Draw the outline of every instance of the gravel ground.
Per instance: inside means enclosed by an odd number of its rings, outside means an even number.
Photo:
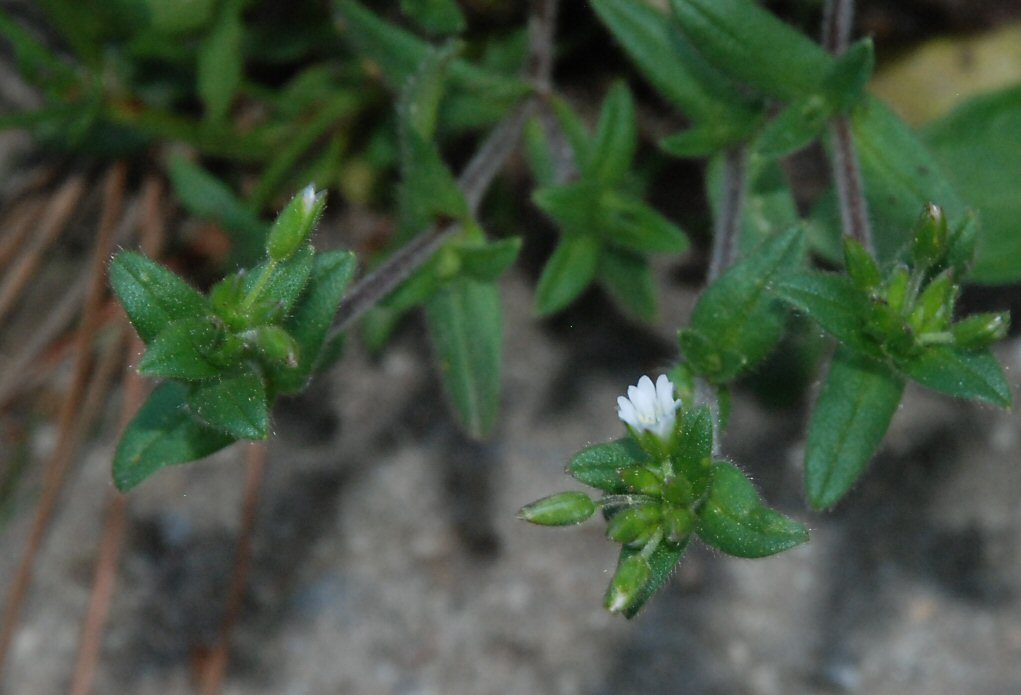
[[[768,499],[811,526],[812,543],[775,558],[753,561],[726,558],[698,547],[689,553],[677,575],[634,622],[610,616],[599,606],[616,557],[597,522],[566,530],[533,528],[513,519],[519,505],[559,489],[577,487],[561,472],[568,455],[585,444],[619,436],[614,397],[639,376],[667,364],[673,353],[670,327],[682,322],[693,298],[682,289],[669,289],[661,330],[641,329],[604,310],[598,296],[556,323],[538,323],[529,316],[530,281],[514,275],[505,284],[507,332],[504,410],[498,434],[484,446],[465,441],[451,426],[429,367],[426,342],[418,326],[410,324],[384,358],[375,362],[355,348],[313,393],[279,406],[255,540],[255,556],[245,611],[236,633],[226,693],[798,693],[833,692],[1003,695],[1021,691],[1021,553],[1021,470],[1017,465],[1021,426],[1018,416],[954,402],[910,387],[885,448],[862,485],[834,514],[809,514],[800,499],[801,410],[768,413],[748,397],[739,397],[725,448],[755,477]],[[195,465],[162,472],[129,496],[131,525],[95,692],[192,693],[196,658],[215,640],[233,559],[243,475],[240,449]],[[91,446],[68,487],[42,558],[8,668],[5,692],[43,694],[65,691],[87,597],[109,479],[110,441]],[[0,576],[11,577],[30,521],[30,499],[0,535]],[[1021,373],[1021,341],[1001,350],[1016,389]]]

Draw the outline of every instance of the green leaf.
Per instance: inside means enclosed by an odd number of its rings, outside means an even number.
[[[711,123],[703,123],[666,137],[659,141],[658,145],[665,152],[675,157],[682,158],[694,158],[699,159],[711,156],[723,150],[731,143],[716,125]]]
[[[456,0],[401,0],[400,4],[402,12],[415,22],[428,34],[441,35],[463,32],[466,27],[465,19]]]
[[[717,68],[735,80],[750,84],[768,95],[785,100],[792,100],[819,91],[833,64],[833,59],[814,41],[779,19],[752,0],[672,0],[671,4],[681,28],[694,46]]]
[[[244,30],[241,19],[241,2],[234,1],[225,3],[218,19],[211,32],[202,45],[198,53],[197,76],[197,91],[205,106],[207,118],[213,121],[220,121],[226,118],[235,93],[242,79],[243,65],[242,43]]]
[[[998,362],[988,350],[976,351],[966,351],[945,346],[935,346],[925,350],[917,358],[900,362],[896,365],[914,380],[931,389],[957,397],[983,401],[1006,409],[1011,407],[1012,399],[1009,385]]]
[[[317,370],[324,343],[336,312],[354,272],[356,263],[353,253],[339,250],[322,253],[316,256],[315,263],[308,285],[285,324],[286,329],[298,344],[298,365],[296,369],[289,369],[274,375],[273,386],[283,393],[295,393],[304,387],[312,373]]]
[[[460,49],[458,42],[449,42],[440,48],[430,50],[416,71],[401,89],[398,105],[398,114],[402,131],[401,136],[406,137],[405,129],[410,129],[426,140],[431,140],[435,136],[440,104],[444,93],[444,82],[451,63],[456,57]]]
[[[868,309],[868,300],[849,277],[833,273],[805,271],[782,278],[774,287],[775,294],[808,316],[839,341],[858,352],[876,357],[880,356],[879,347],[864,337],[862,332]]]
[[[727,462],[717,462],[713,467],[713,474],[709,497],[702,509],[697,530],[699,537],[706,543],[730,555],[746,558],[760,558],[784,551],[808,541],[809,535],[807,529],[801,524],[765,506],[755,487],[737,467]]]
[[[685,541],[678,545],[667,543],[660,543],[648,558],[648,562],[651,569],[650,579],[634,597],[622,612],[625,617],[629,619],[634,618],[649,600],[671,576],[679,563],[690,542],[690,536]],[[621,551],[617,567],[627,559],[641,552],[641,549],[633,549],[624,547]]]
[[[825,92],[827,98],[836,113],[844,113],[861,101],[863,95],[872,77],[875,63],[874,48],[871,38],[865,38],[855,43],[842,55],[837,57],[834,64],[826,77]]]
[[[403,178],[400,190],[401,234],[405,238],[419,232],[430,224],[438,217],[463,218],[468,214],[468,206],[463,193],[449,169],[443,161],[435,144],[422,138],[416,131],[409,131],[402,140],[402,172]]]
[[[0,10],[0,36],[4,37],[14,53],[20,75],[29,83],[46,88],[52,93],[60,92],[75,83],[77,79],[72,68],[59,59],[58,55],[41,43],[18,23],[12,19],[8,11]]]
[[[904,381],[881,363],[861,358],[844,347],[835,354],[825,381],[812,413],[808,429],[805,459],[805,475],[806,497],[813,508],[820,510],[832,507],[841,499],[860,477],[880,444],[898,407],[904,388]]]
[[[788,272],[800,262],[803,252],[803,236],[799,227],[795,227],[766,241],[746,258],[733,266],[703,292],[693,312],[689,328],[681,332],[680,339],[683,354],[698,372],[716,383],[726,383],[761,362],[772,350],[783,334],[785,312],[770,292],[771,285],[784,273]]]
[[[648,460],[648,456],[632,438],[626,437],[614,441],[590,446],[580,451],[572,457],[566,468],[566,472],[584,484],[610,494],[624,494],[628,490],[620,475],[621,470],[640,465]]]
[[[662,12],[644,3],[631,0],[592,0],[591,5],[600,19],[610,30],[643,75],[656,90],[700,125],[710,125],[719,134],[713,139],[723,145],[740,140],[739,133],[756,118],[745,98],[699,55],[669,17]]]
[[[788,180],[779,162],[752,155],[747,161],[745,202],[742,208],[742,222],[739,243],[740,256],[744,257],[753,253],[764,241],[777,235],[799,223],[800,218]],[[725,194],[725,155],[718,155],[709,162],[707,187],[711,208],[715,218],[722,213],[723,198]]]
[[[465,278],[457,278],[436,291],[425,304],[427,322],[447,396],[461,425],[471,437],[484,438],[493,426],[499,406],[501,381],[502,323],[499,289],[493,284],[481,283]]]
[[[544,131],[542,123],[538,118],[533,118],[525,125],[524,136],[525,153],[538,188],[547,188],[555,185],[557,178],[556,166],[547,136]]]
[[[908,240],[920,212],[926,203],[935,202],[943,208],[953,227],[967,211],[959,195],[945,176],[939,163],[908,125],[877,99],[867,98],[863,105],[852,112],[852,129],[865,183],[866,194],[874,223],[874,238],[879,259],[883,261],[892,259]]]
[[[595,213],[597,224],[596,230],[606,242],[640,253],[680,253],[688,247],[688,239],[679,227],[646,203],[641,198],[619,191],[607,189],[598,197],[598,207]]]
[[[187,386],[168,381],[157,387],[126,428],[117,447],[113,463],[113,480],[119,491],[126,492],[163,467],[192,461],[209,455],[231,444],[235,438],[201,424],[190,415],[186,407]]]
[[[576,167],[580,170],[586,170],[588,166],[588,161],[591,155],[591,136],[587,127],[577,113],[565,99],[554,96],[551,102],[554,114],[563,133],[573,152]]]
[[[630,92],[624,83],[618,81],[611,89],[603,104],[597,129],[591,145],[591,152],[586,165],[585,175],[607,183],[616,183],[626,176],[631,167],[637,146],[638,136],[635,110],[633,100]]]
[[[224,183],[193,162],[183,157],[178,156],[171,159],[167,170],[175,192],[187,210],[198,217],[214,221],[230,233],[236,245],[235,260],[240,265],[244,265],[262,256],[266,237],[269,226],[257,218]]]
[[[601,284],[618,304],[628,313],[644,321],[650,322],[654,320],[657,312],[656,285],[651,268],[645,258],[637,254],[621,249],[609,247],[600,255],[598,265],[598,275]]]
[[[223,336],[223,332],[211,317],[203,317],[179,319],[162,330],[151,342],[139,365],[139,372],[147,376],[188,380],[200,380],[217,376],[221,370],[211,359]]]
[[[700,498],[708,491],[712,473],[713,420],[708,407],[702,406],[685,412],[680,440],[671,457],[671,462],[675,471],[683,476],[689,482],[694,498]]]
[[[756,150],[765,157],[776,158],[786,156],[807,147],[820,136],[834,112],[832,106],[820,94],[811,94],[795,100],[775,118],[766,125],[756,142]]]
[[[949,179],[967,202],[979,210],[982,222],[975,262],[968,276],[969,281],[993,284],[1004,284],[1021,281],[1021,236],[1016,228],[1021,215],[1021,198],[1016,193],[1016,182],[1021,180],[1021,87],[1017,86],[972,99],[943,118],[925,128],[924,137]]]
[[[535,311],[540,315],[546,316],[562,310],[583,292],[595,276],[598,267],[601,250],[599,241],[588,235],[569,235],[563,237],[543,269],[536,292]]]
[[[385,22],[354,0],[337,0],[333,5],[341,37],[359,54],[370,60],[377,66],[392,89],[400,90],[425,61],[428,53],[433,50],[429,43],[400,28]],[[494,108],[500,113],[531,91],[531,86],[521,79],[501,75],[472,65],[462,60],[457,60],[452,64],[449,77],[452,89],[475,97],[471,103],[474,108]]]
[[[240,373],[227,375],[215,380],[204,381],[193,386],[187,397],[188,406],[197,418],[208,426],[226,433],[236,439],[262,440],[267,438],[269,421],[266,389],[260,376],[249,367]]]
[[[171,271],[159,264],[136,252],[124,251],[117,254],[109,268],[109,276],[111,285],[141,339],[148,344],[162,331],[177,320],[207,315],[210,309],[204,297]]]
[[[532,194],[532,199],[536,206],[552,218],[564,230],[582,235],[590,234],[595,223],[595,210],[598,204],[602,188],[590,182],[579,181],[569,184],[539,189]]]
[[[508,269],[512,266],[519,253],[522,241],[520,237],[513,237],[490,243],[467,245],[458,247],[458,252],[460,259],[462,272],[474,279],[483,282],[491,282],[497,279]]]

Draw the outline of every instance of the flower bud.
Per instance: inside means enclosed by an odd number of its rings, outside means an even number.
[[[917,333],[941,331],[946,329],[949,325],[957,295],[957,287],[954,283],[950,272],[944,272],[931,281],[916,302],[909,319],[912,327]]]
[[[1010,321],[1009,312],[1001,313],[984,313],[971,316],[953,325],[950,329],[957,346],[966,349],[982,349],[1006,337],[1009,329]]]
[[[907,296],[910,283],[910,273],[907,267],[901,265],[894,269],[887,281],[885,294],[888,305],[897,313],[901,313],[907,300]]]
[[[664,539],[671,544],[680,544],[689,536],[693,529],[695,524],[695,517],[688,509],[676,507],[671,507],[663,512],[663,519]]]
[[[848,274],[857,287],[866,292],[870,293],[879,288],[882,282],[882,277],[877,262],[861,243],[854,239],[844,236],[843,241],[843,247],[845,266]]]
[[[266,246],[267,255],[274,261],[283,261],[290,257],[305,243],[319,219],[325,206],[325,192],[316,193],[311,183],[291,200],[278,216],[269,233]]]
[[[916,267],[928,268],[942,261],[948,251],[948,230],[947,221],[942,209],[933,203],[927,204],[915,225],[911,252],[913,261]]]
[[[651,495],[659,495],[662,489],[662,482],[659,477],[647,468],[643,467],[632,467],[620,471],[620,476],[622,480],[632,492]]]
[[[681,506],[687,506],[695,501],[695,496],[693,488],[690,482],[685,475],[679,473],[666,481],[663,492],[663,498],[670,504]]]
[[[607,525],[606,535],[610,540],[627,545],[643,545],[657,530],[661,517],[661,510],[659,504],[644,504],[621,510],[610,519]]]
[[[624,559],[620,562],[608,589],[605,599],[605,607],[612,612],[620,612],[626,610],[635,600],[639,593],[651,578],[651,568],[647,560],[638,553]]]
[[[596,504],[584,493],[572,491],[557,494],[543,498],[523,507],[518,514],[518,518],[535,524],[549,526],[564,526],[578,524],[590,518],[596,510]]]
[[[283,328],[273,325],[265,325],[254,329],[246,333],[245,336],[250,344],[254,346],[261,354],[271,361],[284,364],[289,367],[293,368],[297,366],[298,345],[290,334]]]

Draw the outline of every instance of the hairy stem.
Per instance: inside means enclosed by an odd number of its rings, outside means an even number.
[[[832,173],[838,196],[843,233],[857,241],[874,254],[871,226],[860,167],[854,144],[849,118],[845,115],[838,115],[829,126]],[[827,0],[824,13],[822,40],[824,48],[838,56],[847,50],[853,22],[854,0]]]
[[[723,195],[719,212],[714,225],[711,259],[707,275],[707,283],[711,283],[723,273],[733,262],[736,256],[737,242],[740,232],[745,195],[747,172],[747,149],[743,144],[727,151],[724,156]]]
[[[491,133],[468,163],[458,180],[472,214],[476,213],[488,188],[517,147],[524,125],[537,110],[539,99],[550,91],[558,0],[533,0],[529,29],[530,35],[528,74],[538,93],[514,109]],[[442,245],[461,230],[460,223],[453,222],[430,227],[392,255],[389,259],[354,285],[341,304],[331,331],[331,337],[342,333],[431,258]]]

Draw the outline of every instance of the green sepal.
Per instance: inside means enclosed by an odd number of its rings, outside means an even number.
[[[988,347],[994,343],[1004,339],[1008,335],[1010,324],[1010,315],[1008,312],[984,313],[970,316],[954,324],[950,329],[956,346],[965,350],[980,350]]]
[[[638,466],[624,469],[619,471],[619,475],[629,491],[634,493],[658,496],[663,492],[663,480],[649,469],[645,467]]]
[[[1010,387],[998,362],[989,350],[971,351],[945,346],[934,346],[925,349],[915,358],[897,361],[898,368],[920,384],[936,391],[957,397],[983,401],[1008,410],[1012,403]]]
[[[932,203],[924,205],[923,211],[914,226],[911,247],[911,255],[914,266],[927,269],[936,265],[942,261],[948,252],[949,235],[947,219],[941,207]]]
[[[186,380],[200,380],[217,376],[221,371],[214,361],[214,354],[225,334],[213,317],[202,317],[181,319],[169,325],[152,340],[139,365],[139,373],[150,377],[171,378]]]
[[[803,525],[765,506],[755,487],[737,467],[730,463],[721,461],[714,464],[712,482],[708,498],[701,510],[697,530],[700,539],[707,544],[733,556],[748,558],[764,557],[784,551],[808,541],[808,531]]]
[[[469,435],[475,438],[484,438],[492,429],[499,407],[501,383],[501,364],[503,325],[499,288],[495,285],[460,277],[440,287],[425,303],[427,322],[445,391],[459,423]]]
[[[820,510],[832,507],[840,500],[861,476],[885,435],[903,394],[904,380],[880,362],[862,358],[846,348],[840,348],[834,356],[820,394],[814,406],[808,428],[805,456],[805,486],[807,500],[813,508]]]
[[[664,534],[664,541],[676,545],[686,541],[694,529],[698,520],[692,512],[685,508],[671,507],[663,511],[662,525]]]
[[[628,507],[620,510],[613,514],[607,522],[606,535],[609,540],[631,547],[637,547],[645,545],[652,537],[659,528],[661,517],[661,508],[659,504],[647,503]]]
[[[518,513],[518,518],[534,524],[548,526],[562,526],[575,525],[583,522],[592,516],[598,508],[588,495],[581,492],[570,491],[552,495],[533,502],[521,508]]]
[[[635,601],[641,590],[650,580],[652,576],[652,569],[647,559],[642,555],[631,555],[626,557],[622,556],[607,591],[604,601],[606,608],[612,612],[621,612],[627,610]]]
[[[180,319],[200,317],[209,314],[210,308],[205,298],[172,271],[136,252],[124,251],[117,254],[109,268],[109,276],[111,285],[141,339],[147,344],[171,324]]]
[[[758,364],[771,352],[783,334],[785,311],[769,290],[778,278],[800,264],[803,253],[803,235],[799,227],[795,227],[766,241],[746,258],[733,266],[703,292],[693,312],[689,328],[680,333],[681,351],[695,370],[715,383],[725,383]]]
[[[202,423],[227,434],[236,439],[262,440],[268,437],[269,414],[266,390],[260,375],[248,365],[240,372],[201,382],[192,386],[187,396],[187,403],[190,410]]]
[[[620,474],[622,470],[642,465],[648,461],[648,456],[631,437],[626,437],[611,442],[589,446],[575,454],[566,467],[566,472],[580,482],[609,494],[623,494],[629,491]]]
[[[113,461],[113,479],[118,491],[126,492],[160,469],[169,465],[185,463],[208,456],[234,442],[236,438],[201,424],[191,416],[186,407],[187,387],[175,382],[166,382],[156,388],[126,428],[119,442]]]

